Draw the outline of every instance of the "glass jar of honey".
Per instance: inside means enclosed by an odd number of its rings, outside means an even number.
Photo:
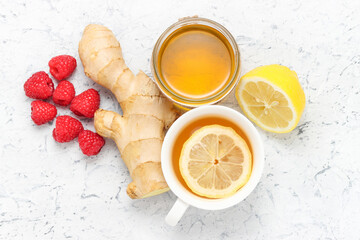
[[[233,88],[239,80],[240,72],[240,55],[237,44],[230,32],[221,25],[209,19],[194,17],[180,20],[168,28],[159,38],[155,45],[152,55],[151,65],[152,73],[156,83],[163,93],[177,105],[188,109],[204,105],[216,103],[225,97]]]

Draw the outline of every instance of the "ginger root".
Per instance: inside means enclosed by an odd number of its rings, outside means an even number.
[[[101,136],[113,139],[116,143],[123,159],[129,171],[133,181],[128,185],[127,194],[132,198],[143,198],[159,194],[169,189],[165,181],[161,168],[160,158],[161,156],[161,148],[164,136],[164,132],[172,123],[176,119],[177,114],[173,106],[161,93],[155,84],[146,74],[141,71],[135,76],[127,66],[123,58],[121,48],[113,33],[107,28],[101,25],[90,24],[85,29],[81,40],[79,44],[79,53],[84,69],[86,75],[99,84],[111,90],[120,104],[124,115],[122,116],[114,112],[100,109],[95,113],[94,120],[95,129]]]

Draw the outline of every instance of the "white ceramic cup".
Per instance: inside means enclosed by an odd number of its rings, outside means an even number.
[[[175,121],[168,131],[164,139],[161,155],[161,163],[164,176],[167,183],[172,191],[178,198],[165,219],[166,223],[172,226],[175,226],[184,214],[189,205],[199,208],[209,210],[218,210],[230,207],[240,202],[248,196],[254,189],[260,180],[263,169],[264,161],[264,154],[263,145],[259,133],[250,121],[239,112],[227,107],[221,106],[204,106],[189,111],[184,114]],[[229,197],[221,199],[209,199],[200,197],[187,190],[179,181],[175,174],[172,159],[172,151],[174,143],[178,135],[187,124],[197,119],[206,117],[207,116],[218,116],[229,120],[238,125],[243,131],[251,144],[253,156],[253,169],[249,181],[233,195]]]

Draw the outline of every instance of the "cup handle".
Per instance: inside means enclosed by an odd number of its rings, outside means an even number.
[[[190,205],[186,203],[179,198],[178,197],[175,203],[167,215],[165,219],[165,221],[168,225],[173,226],[175,226],[181,218],[189,206]]]

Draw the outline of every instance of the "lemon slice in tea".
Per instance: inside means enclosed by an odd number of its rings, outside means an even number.
[[[198,195],[210,198],[222,198],[227,197],[233,194],[247,182],[250,176],[252,167],[252,157],[248,146],[244,139],[240,136],[231,128],[218,125],[210,125],[201,128],[193,133],[193,135],[184,143],[181,154],[179,164],[181,174],[185,182],[192,191]]]

